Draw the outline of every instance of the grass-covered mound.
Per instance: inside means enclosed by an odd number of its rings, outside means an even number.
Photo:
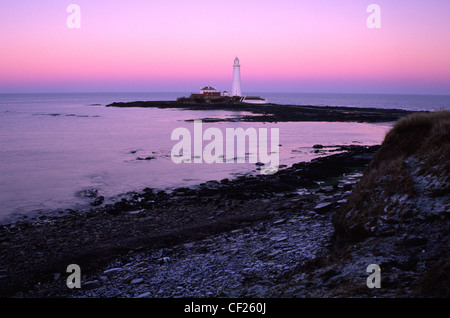
[[[449,260],[450,226],[449,220],[450,212],[450,110],[437,112],[412,114],[399,120],[387,134],[381,146],[358,185],[354,189],[346,202],[337,213],[334,221],[336,246],[341,248],[357,242],[365,245],[370,241],[373,246],[371,253],[384,259],[385,268],[403,272],[390,277],[392,286],[403,286],[415,295],[432,296],[450,296]],[[404,271],[412,271],[408,275]]]
[[[399,120],[387,134],[383,143],[370,164],[368,169],[340,212],[336,224],[341,238],[351,240],[358,240],[376,233],[380,234],[395,230],[398,224],[420,214],[420,218],[442,213],[449,212],[450,178],[450,110],[426,114],[422,113],[410,115]]]

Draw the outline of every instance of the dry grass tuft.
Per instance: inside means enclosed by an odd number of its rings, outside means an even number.
[[[405,117],[401,118],[387,134],[380,150],[376,155],[371,164],[371,168],[377,168],[385,164],[389,164],[389,160],[399,157],[406,158],[412,155],[427,155],[437,150],[439,151],[442,146],[449,146],[450,142],[450,111],[439,111],[431,113],[415,113]]]

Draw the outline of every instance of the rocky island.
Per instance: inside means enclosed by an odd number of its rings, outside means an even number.
[[[264,104],[252,104],[240,102],[240,100],[233,97],[222,97],[217,99],[213,99],[209,101],[185,98],[174,101],[147,101],[115,102],[107,105],[107,107],[127,107],[158,108],[168,108],[198,110],[218,110],[248,112],[252,115],[242,115],[236,118],[213,119],[216,121],[235,121],[258,122],[282,122],[303,121],[356,122],[390,122],[395,121],[402,117],[412,113],[412,111],[397,109],[365,108],[347,107],[284,105],[270,103]]]

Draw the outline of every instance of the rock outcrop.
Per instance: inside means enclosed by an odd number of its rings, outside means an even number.
[[[334,219],[335,233],[334,247],[339,250],[345,250],[347,257],[342,267],[348,267],[364,258],[369,263],[377,263],[382,269],[385,291],[388,295],[395,289],[395,296],[450,297],[450,255],[449,251],[450,233],[450,111],[441,111],[428,114],[414,114],[400,119],[388,134],[362,178]]]

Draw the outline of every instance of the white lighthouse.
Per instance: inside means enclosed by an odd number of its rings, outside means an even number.
[[[234,61],[233,70],[233,77],[231,95],[234,96],[241,96],[241,87],[240,70],[239,59],[236,57]]]

